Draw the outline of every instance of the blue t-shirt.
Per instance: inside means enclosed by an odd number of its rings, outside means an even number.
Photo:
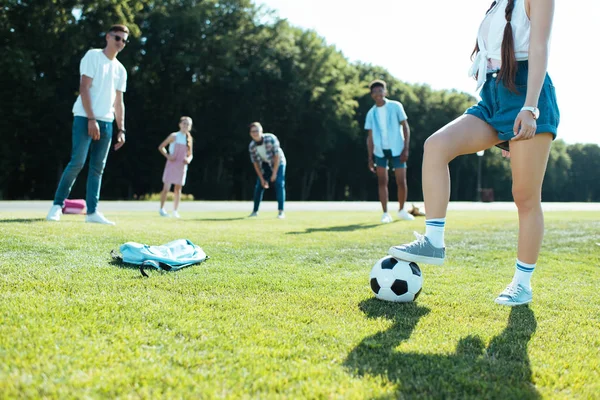
[[[399,156],[404,148],[404,137],[401,122],[407,120],[407,116],[401,102],[385,99],[385,104],[381,107],[386,107],[387,121],[379,121],[379,115],[376,104],[369,111],[366,117],[364,130],[372,130],[373,135],[374,155],[378,157],[384,157],[383,150],[382,123],[387,127],[387,141],[393,156]]]

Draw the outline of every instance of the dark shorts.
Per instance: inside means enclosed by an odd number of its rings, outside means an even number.
[[[528,61],[519,61],[515,82],[518,93],[511,92],[503,85],[502,81],[496,82],[496,73],[488,73],[486,82],[480,92],[481,101],[475,105],[466,110],[465,114],[472,115],[484,121],[490,125],[497,131],[499,139],[503,141],[498,147],[508,150],[508,140],[514,137],[513,128],[515,120],[525,102],[527,90],[528,66]],[[538,105],[540,113],[537,125],[536,133],[550,133],[556,138],[560,115],[556,99],[555,89],[547,73],[541,90]]]
[[[393,158],[391,150],[383,150],[384,157],[379,157],[375,155],[374,158],[376,167],[388,168],[388,166],[390,163],[393,169],[402,168],[406,168],[406,163],[401,161],[399,156]]]

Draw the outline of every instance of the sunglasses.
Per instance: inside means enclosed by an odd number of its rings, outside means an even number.
[[[114,37],[115,41],[119,42],[122,41],[126,44],[130,43],[131,42],[127,39],[124,39],[123,37],[116,35],[112,35],[110,36]]]

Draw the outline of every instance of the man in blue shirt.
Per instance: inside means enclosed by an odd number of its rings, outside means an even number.
[[[410,129],[407,121],[407,117],[401,102],[386,99],[386,83],[381,80],[375,80],[369,85],[371,96],[376,103],[366,115],[365,128],[368,132],[367,142],[368,154],[368,165],[370,170],[378,175],[379,198],[383,210],[382,223],[392,223],[392,218],[388,212],[387,206],[388,200],[388,167],[390,163],[395,174],[398,191],[399,210],[397,215],[400,220],[414,220],[413,216],[404,209],[407,196],[406,169],[406,162],[408,158],[409,150]]]

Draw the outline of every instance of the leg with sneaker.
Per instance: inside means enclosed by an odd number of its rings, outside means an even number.
[[[96,210],[99,199],[102,177],[112,140],[112,123],[102,121],[98,121],[100,129],[100,139],[91,143],[90,148],[90,155],[86,194],[87,211],[86,222],[114,225],[115,223],[105,218],[103,214]]]
[[[551,134],[539,134],[528,140],[510,142],[510,155],[513,183],[513,197],[518,210],[519,222],[519,230],[517,258],[513,280],[507,287],[496,299],[496,303],[504,305],[513,306],[530,303],[532,299],[532,292],[530,280],[535,268],[541,245],[544,232],[544,221],[541,203],[541,196],[542,184],[547,164],[552,138]]]
[[[180,216],[178,212],[178,209],[181,197],[182,189],[182,185],[174,185],[174,201],[173,205],[174,209],[173,210],[173,214],[172,214],[174,218],[180,218]]]
[[[258,216],[259,207],[262,201],[265,189],[262,182],[260,178],[257,178],[254,190],[254,205],[253,210],[249,217],[254,217]],[[268,183],[271,176],[271,172],[270,168],[267,163],[263,163],[263,169],[264,171],[263,176],[263,180]]]
[[[168,217],[168,214],[164,207],[167,197],[168,193],[170,190],[171,184],[169,183],[164,183],[160,198],[160,204],[159,215],[163,217]]]
[[[382,223],[391,223],[393,220],[391,216],[388,212],[388,199],[389,195],[388,188],[388,176],[387,159],[383,158],[376,157],[375,157],[377,180],[378,178],[378,196],[382,207],[383,213],[381,220]]]
[[[280,164],[278,169],[275,184],[276,196],[278,204],[278,219],[284,219],[285,217],[284,207],[286,195],[285,188],[285,175],[286,165],[284,164]]]
[[[406,164],[401,162],[398,156],[398,167],[395,166],[394,172],[396,179],[399,208],[397,215],[400,220],[415,220],[414,216],[410,214],[405,210],[405,206],[407,197],[407,193],[406,170]]]
[[[82,117],[74,117],[72,128],[72,145],[71,158],[62,175],[57,188],[52,206],[47,216],[47,220],[52,221],[59,221],[62,214],[62,209],[64,202],[68,197],[71,191],[72,187],[85,163],[92,140],[88,133],[88,128],[87,119]]]
[[[408,261],[439,265],[443,264],[445,257],[444,231],[446,215],[450,193],[450,180],[448,163],[459,155],[475,153],[483,149],[487,149],[500,142],[494,129],[482,120],[470,115],[464,115],[445,126],[427,139],[424,148],[422,179],[423,191],[426,213],[426,231],[425,235],[416,234],[417,239],[411,243],[390,247],[389,254],[396,258]]]

